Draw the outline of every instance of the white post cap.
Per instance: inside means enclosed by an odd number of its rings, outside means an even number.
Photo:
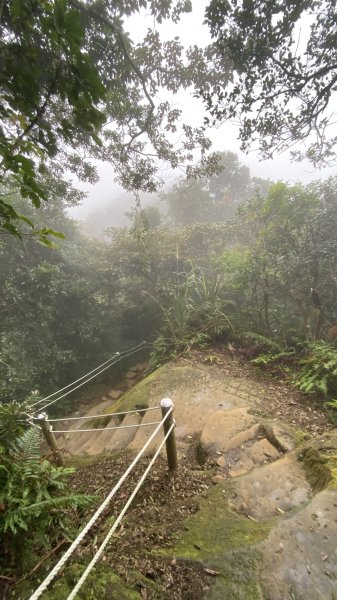
[[[169,398],[165,398],[161,400],[161,407],[168,408],[170,408],[174,406],[173,403],[173,401]]]
[[[41,412],[43,413],[39,413],[37,416],[37,419],[40,420],[46,420],[47,416],[47,413],[45,412]]]

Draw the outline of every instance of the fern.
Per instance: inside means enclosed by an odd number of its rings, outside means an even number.
[[[15,401],[7,404],[0,404],[0,444],[7,449],[27,428],[27,412],[29,408],[29,404],[16,402]]]
[[[281,362],[295,355],[295,351],[293,350],[289,350],[291,351],[284,351],[274,354],[276,353],[262,354],[260,355],[256,358],[251,360],[252,363],[262,366],[267,366],[271,364],[276,363],[279,361]]]
[[[274,352],[280,353],[284,352],[282,346],[274,341],[260,334],[253,332],[244,332],[240,335],[245,338],[261,345],[262,346],[267,350],[273,351]]]
[[[294,379],[294,383],[299,389],[305,393],[310,393],[319,392],[325,397],[336,395],[337,387],[337,350],[330,344],[323,341],[311,343],[308,347],[308,355],[299,362],[300,370]]]
[[[3,508],[0,512],[0,556],[8,562],[16,562],[16,569],[25,568],[32,555],[32,550],[38,551],[41,544],[46,545],[50,544],[55,536],[59,536],[62,531],[67,537],[77,523],[76,513],[78,508],[83,509],[93,500],[91,496],[67,493],[66,477],[75,471],[71,468],[56,467],[46,460],[41,460],[40,451],[40,434],[37,429],[31,428],[18,437],[2,455],[2,464],[0,470],[0,504]]]
[[[41,438],[40,431],[32,426],[31,428],[27,430],[18,438],[11,445],[9,451],[9,455],[14,461],[29,464],[35,463],[40,461],[40,456]]]

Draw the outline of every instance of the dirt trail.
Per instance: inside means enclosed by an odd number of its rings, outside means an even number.
[[[203,453],[213,456],[217,466],[217,484],[214,492],[186,524],[186,531],[171,550],[173,560],[200,560],[218,573],[217,581],[205,591],[205,598],[239,600],[337,600],[337,494],[334,486],[312,486],[314,473],[303,469],[301,450],[312,436],[318,436],[326,425],[324,413],[311,407],[311,421],[306,418],[308,408],[298,396],[279,384],[259,381],[244,373],[230,373],[218,366],[183,360],[161,367],[116,401],[105,402],[98,410],[108,413],[146,406],[156,407],[162,397],[171,397],[175,406],[176,434],[180,461],[187,456],[190,447],[197,444]],[[77,440],[62,438],[65,452],[78,455],[94,455],[128,448],[135,451],[142,447],[155,427],[143,427],[86,434],[73,434]],[[126,424],[144,423],[160,420],[160,410],[125,417],[120,422]],[[282,421],[282,403],[293,408],[293,416],[288,409]],[[333,468],[325,480],[326,485],[333,479]],[[230,538],[226,532],[233,530],[233,518],[235,522],[234,532]],[[112,420],[108,418],[106,426],[111,428]],[[337,437],[334,457],[337,452]]]

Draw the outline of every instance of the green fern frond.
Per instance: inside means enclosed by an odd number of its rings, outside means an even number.
[[[98,496],[93,496],[81,494],[72,494],[63,496],[58,496],[42,501],[33,503],[28,506],[21,508],[21,514],[23,515],[32,513],[38,515],[47,511],[51,511],[54,509],[79,508],[84,508],[91,504],[95,500],[97,500]]]
[[[18,438],[12,444],[10,450],[10,454],[14,461],[26,464],[35,463],[40,461],[40,455],[41,435],[39,430],[33,427],[27,430]]]
[[[270,349],[271,351],[282,352],[283,350],[282,346],[281,346],[272,340],[266,337],[254,332],[243,332],[241,337],[247,338],[247,339],[260,344],[264,346],[266,349]]]

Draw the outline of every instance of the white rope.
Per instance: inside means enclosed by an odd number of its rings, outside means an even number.
[[[82,380],[93,373],[101,367],[105,366],[107,363],[115,359],[118,355],[117,353],[112,356],[106,361],[88,373],[87,373],[81,377],[60,389],[47,396],[42,399],[40,399],[31,405],[31,407],[33,407],[51,398],[61,392],[67,389],[76,383]]]
[[[33,407],[41,403],[42,403],[56,395],[82,380],[104,366],[110,361],[115,360],[115,362],[120,362],[118,361],[125,357],[122,355],[132,350],[139,350],[146,345],[151,345],[144,341],[134,347],[126,350],[121,353],[118,352],[116,353],[104,362],[91,371],[87,373],[78,379],[60,389],[44,398],[39,400],[30,406]]]
[[[85,582],[92,569],[102,555],[113,534],[120,523],[126,512],[145,480],[159,454],[166,440],[175,426],[174,422],[168,431],[149,464],[129,498],[101,545],[79,580],[67,598],[67,600],[72,600]]]
[[[116,416],[120,416],[129,414],[145,412],[153,410],[157,410],[161,408],[159,405],[158,406],[132,410],[114,413],[108,413],[97,415],[87,416],[71,417],[48,419],[48,422],[57,422],[75,420],[93,419],[111,416],[111,417]],[[38,419],[35,416],[34,419]]]
[[[93,432],[98,431],[117,430],[129,428],[141,427],[145,427],[158,424],[162,422],[160,420],[159,422],[155,422],[143,423],[128,425],[123,425],[111,427],[100,428],[86,429],[64,430],[53,430],[53,433],[76,433]]]
[[[68,549],[49,574],[36,590],[30,597],[29,600],[37,600],[47,588],[51,582],[62,568],[81,542],[87,533],[92,527],[99,517],[109,504],[111,500],[140,459],[159,431],[173,409],[173,406],[165,415],[160,423],[133,461],[106,498],[80,533]]]
[[[38,409],[34,412],[43,412],[47,407],[51,405],[70,394],[71,393],[84,385],[115,364],[120,361],[120,357],[118,357],[118,359],[105,367],[78,385],[50,402],[46,404],[42,407],[38,407]],[[137,349],[123,356],[123,358],[125,358],[139,351],[140,348],[137,348]]]

